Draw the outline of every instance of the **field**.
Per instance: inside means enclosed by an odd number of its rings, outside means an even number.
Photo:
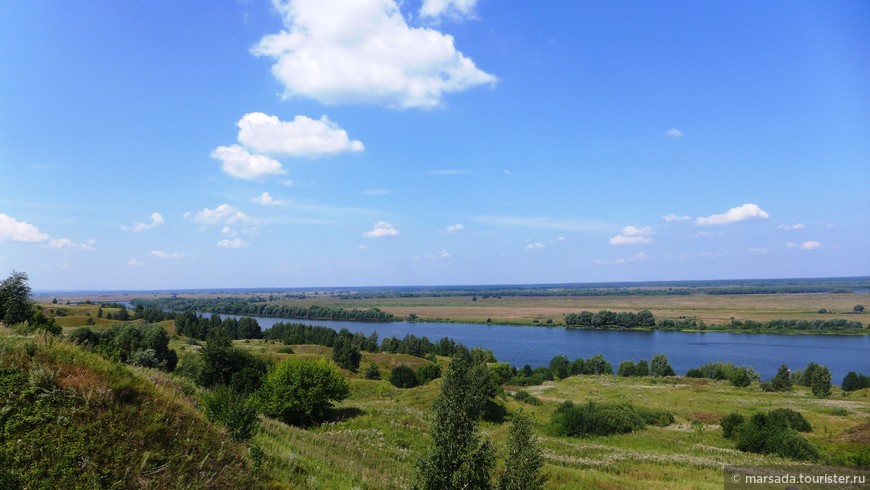
[[[510,415],[521,410],[531,416],[546,459],[547,489],[600,488],[639,489],[662,488],[722,488],[722,464],[769,465],[788,463],[781,458],[744,453],[733,449],[733,442],[723,437],[717,423],[722,416],[734,411],[748,415],[785,406],[802,412],[815,429],[807,436],[833,464],[854,465],[859,455],[870,458],[870,389],[844,396],[837,387],[828,399],[815,399],[806,387],[790,393],[762,393],[757,383],[748,388],[733,388],[726,382],[681,378],[623,378],[612,376],[577,376],[525,389],[543,402],[534,406],[514,400],[511,394],[519,388],[507,387],[497,402],[506,410],[505,420],[482,422],[482,431],[503,452]],[[303,488],[408,488],[415,463],[429,445],[430,405],[437,395],[441,380],[409,390],[396,389],[386,381],[363,380],[360,375],[346,372],[351,384],[351,397],[339,405],[336,420],[314,429],[303,430],[268,420],[253,441],[266,450],[268,472]],[[652,427],[632,434],[582,439],[551,435],[548,423],[552,412],[564,400],[622,402],[674,412],[676,423],[666,428]],[[364,354],[361,372],[369,362],[376,362],[383,372],[398,361],[426,362],[409,356],[398,359],[389,354]],[[278,345],[252,340],[239,346],[269,355]],[[307,356],[328,354],[329,349],[315,346],[293,346],[295,351]],[[447,359],[438,359],[446,366]]]

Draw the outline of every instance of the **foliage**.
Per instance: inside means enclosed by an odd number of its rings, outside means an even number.
[[[644,420],[635,408],[628,404],[595,403],[591,401],[585,404],[575,404],[570,401],[566,401],[558,407],[551,418],[551,422],[557,434],[576,437],[602,436],[627,433],[642,429],[646,425]]]
[[[416,376],[420,384],[425,384],[429,382],[442,376],[441,367],[438,363],[430,363],[419,367],[416,372]]]
[[[339,335],[333,345],[333,350],[332,359],[340,366],[355,373],[359,367],[361,356],[360,350],[354,345],[351,336],[349,335]]]
[[[853,311],[856,313],[860,314],[864,312],[865,311],[865,307],[863,305],[859,304],[853,307]]]
[[[809,425],[803,417],[796,412],[783,409],[764,413],[757,413],[748,420],[733,428],[731,434],[738,450],[763,454],[774,454],[791,459],[809,461],[816,461],[820,459],[819,451],[798,433],[799,429],[809,429]]]
[[[848,392],[870,387],[870,376],[852,371],[848,373],[844,378],[841,385],[842,390]]]
[[[364,372],[364,378],[370,380],[381,380],[381,374],[380,370],[376,364],[370,363],[368,367]]]
[[[162,369],[168,371],[174,370],[178,361],[177,353],[169,348],[169,336],[160,324],[134,323],[128,324],[116,325],[105,331],[95,331],[88,327],[81,327],[70,333],[69,340],[86,348],[93,349],[97,352],[109,358],[128,364]]]
[[[217,386],[213,389],[205,391],[200,398],[203,410],[207,418],[226,427],[233,439],[240,441],[250,439],[256,432],[259,422],[256,409],[249,403],[246,396],[231,388],[224,386]]]
[[[390,377],[390,383],[399,388],[411,388],[418,385],[419,381],[413,369],[404,365],[398,365],[392,369]]]
[[[745,419],[741,414],[733,412],[728,415],[724,417],[720,420],[720,425],[722,429],[724,437],[729,439],[732,438],[735,429],[739,426],[744,423]]]
[[[725,363],[721,362],[710,362],[698,368],[694,368],[687,371],[686,376],[692,378],[704,378],[718,380],[728,380],[733,386],[740,387],[749,386],[752,381],[758,381],[760,378],[759,374],[752,368],[744,366],[736,366],[731,363]]]
[[[555,378],[559,379],[563,379],[569,376],[571,363],[567,356],[562,355],[558,355],[553,357],[551,361],[549,366],[550,370]]]
[[[399,321],[402,319],[373,307],[366,310],[337,308],[317,305],[305,306],[285,305],[265,302],[265,298],[251,297],[246,299],[230,298],[197,298],[193,299],[173,297],[171,298],[147,299],[138,298],[131,301],[132,304],[179,312],[188,312],[205,311],[213,313],[222,314],[300,319],[381,322]]]
[[[518,401],[532,405],[541,405],[541,400],[537,398],[528,392],[524,390],[519,390],[514,394],[514,398]]]
[[[627,377],[641,377],[649,375],[649,366],[646,360],[642,359],[636,363],[630,360],[628,360],[621,362],[618,368],[617,373],[618,376]]]
[[[175,316],[176,332],[180,335],[184,335],[202,340],[207,338],[210,331],[220,328],[232,339],[246,339],[263,338],[263,332],[256,319],[249,317],[244,317],[239,319],[228,317],[223,319],[218,315],[212,315],[209,319],[202,315],[196,315],[192,310]],[[149,316],[153,308],[143,309],[143,316]],[[137,308],[143,306],[138,303]]]
[[[578,314],[570,313],[565,315],[564,319],[567,326],[594,327],[619,326],[624,328],[639,327],[655,327],[656,321],[652,313],[648,310],[643,310],[637,313],[627,312],[622,312],[616,313],[606,310],[601,310],[595,314],[588,311],[584,311]]]
[[[241,349],[232,346],[232,341],[224,331],[218,329],[210,332],[206,345],[202,347],[197,355],[203,360],[195,381],[202,386],[208,388],[220,385],[230,386],[243,393],[251,393],[259,388],[262,378],[267,370],[266,362]]]
[[[28,283],[29,278],[26,273],[13,271],[8,278],[4,279],[0,285],[0,321],[9,326],[24,322],[30,319],[32,313],[33,305],[30,297],[31,289]]]
[[[664,354],[655,354],[650,363],[650,374],[653,376],[674,376],[675,372],[670,365],[667,358]]]
[[[780,392],[791,391],[792,389],[792,383],[790,371],[787,366],[784,364],[779,367],[776,375],[770,380],[770,387],[772,391]]]
[[[339,402],[349,396],[348,384],[334,365],[323,359],[312,360],[308,359],[289,358],[274,366],[267,374],[260,388],[254,395],[254,403],[265,415],[278,419],[288,424],[304,426],[317,423],[325,419],[334,402]]]
[[[505,471],[501,474],[498,484],[499,490],[541,490],[547,478],[541,472],[544,463],[541,449],[538,445],[537,439],[532,429],[530,420],[524,413],[516,413],[508,430],[507,450],[508,454],[505,464]]]
[[[831,391],[831,374],[828,368],[811,362],[807,366],[800,374],[798,378],[799,384],[810,387],[815,397],[824,398],[830,395]]]
[[[434,417],[431,433],[433,445],[428,454],[418,462],[415,487],[428,490],[445,490],[465,488],[490,488],[490,476],[494,463],[494,450],[487,440],[481,441],[477,432],[476,421],[480,414],[481,408],[475,380],[475,365],[469,352],[460,348],[453,356],[438,397],[433,405]]]

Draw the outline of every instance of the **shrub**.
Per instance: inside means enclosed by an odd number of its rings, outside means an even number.
[[[652,359],[650,365],[650,374],[653,376],[674,376],[675,372],[670,365],[667,358],[664,354],[656,354]]]
[[[289,358],[274,366],[269,372],[254,397],[255,404],[264,414],[293,425],[307,425],[320,422],[324,419],[334,403],[343,400],[349,396],[349,389],[347,383],[335,366],[324,359],[307,359]]]
[[[350,336],[339,335],[334,342],[333,347],[332,359],[340,366],[355,373],[359,367],[361,356],[360,350],[354,345]]]
[[[365,371],[364,374],[364,378],[370,380],[381,380],[381,373],[377,365],[372,362]]]
[[[431,381],[435,379],[440,378],[442,374],[440,365],[435,363],[431,363],[422,366],[417,369],[416,375],[417,379],[420,384],[426,384]]]
[[[841,385],[843,391],[853,391],[870,387],[870,376],[857,373],[853,371],[848,373],[844,378]]]
[[[514,398],[518,401],[526,403],[532,405],[541,405],[541,401],[537,398],[528,392],[524,390],[520,390],[514,394]]]
[[[571,363],[567,356],[561,355],[557,355],[551,359],[549,367],[554,377],[559,379],[563,379],[569,376],[570,373]]]
[[[278,348],[277,351],[279,353],[289,354],[293,354],[294,352],[291,346],[287,345],[285,345]]]
[[[742,415],[733,412],[728,415],[724,417],[720,420],[720,425],[722,429],[724,437],[730,439],[734,434],[734,430],[742,424],[744,423],[745,419]]]
[[[819,398],[824,398],[830,395],[831,391],[831,374],[828,368],[811,362],[801,374],[799,380],[800,384],[811,388],[813,395]]]
[[[415,373],[413,369],[404,365],[399,365],[392,369],[390,377],[390,383],[399,388],[411,388],[416,386],[419,384]]]
[[[230,388],[223,386],[218,386],[211,390],[205,391],[202,395],[200,400],[206,417],[210,420],[226,427],[235,440],[246,440],[251,438],[256,432],[259,422],[255,408],[247,401],[247,397]]]
[[[675,422],[675,418],[673,414],[667,411],[645,407],[635,407],[635,409],[640,416],[647,425],[655,425],[661,427],[669,426]]]
[[[507,445],[508,455],[505,464],[505,471],[499,477],[498,490],[542,490],[546,478],[541,473],[544,461],[529,419],[526,415],[518,412],[514,417],[508,432],[508,440]]]
[[[578,437],[603,436],[614,434],[622,434],[641,429],[645,426],[645,422],[638,412],[629,404],[598,404],[590,401],[586,404],[576,405],[569,401],[565,401],[554,413],[551,420],[556,432],[561,435]]]
[[[802,414],[792,409],[784,408],[779,408],[768,412],[768,416],[772,420],[774,424],[782,425],[783,424],[787,425],[791,428],[800,432],[808,432],[812,431],[812,427]]]
[[[788,367],[784,364],[779,367],[777,374],[770,380],[770,387],[772,391],[783,392],[792,390],[792,385],[791,376]]]
[[[774,454],[791,459],[809,461],[817,461],[820,457],[818,450],[799,434],[797,427],[808,428],[809,424],[799,413],[786,409],[780,409],[769,412],[755,414],[748,420],[733,428],[731,433],[736,442],[736,448],[742,451],[764,454]],[[798,427],[792,426],[793,423]]]

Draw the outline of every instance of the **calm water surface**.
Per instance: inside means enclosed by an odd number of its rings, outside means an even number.
[[[492,350],[499,361],[521,367],[526,364],[533,366],[548,365],[551,358],[562,353],[572,360],[578,357],[586,358],[601,352],[616,368],[622,360],[650,359],[656,352],[665,354],[678,375],[711,361],[722,361],[754,367],[764,379],[771,378],[782,363],[793,369],[802,369],[811,361],[827,366],[831,371],[834,384],[839,384],[848,371],[870,373],[870,336],[740,334],[719,332],[690,333],[674,331],[656,331],[648,332],[569,329],[561,327],[545,327],[409,322],[367,323],[360,322],[307,320],[255,317],[264,330],[281,321],[325,326],[338,330],[342,328],[366,334],[377,332],[381,339],[392,336],[402,337],[407,334],[427,337],[434,342],[443,337],[449,337],[470,347],[481,346]]]

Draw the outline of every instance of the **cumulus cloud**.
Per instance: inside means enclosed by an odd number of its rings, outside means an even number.
[[[233,239],[225,239],[218,242],[216,246],[223,248],[237,249],[249,246],[250,245],[238,237]]]
[[[778,230],[789,231],[794,231],[801,230],[805,228],[805,225],[798,223],[796,224],[792,224],[778,225],[777,228]]]
[[[367,238],[376,238],[396,236],[399,235],[399,231],[388,222],[384,221],[378,221],[374,226],[372,230],[363,233],[363,236]]]
[[[161,214],[157,212],[155,212],[150,215],[150,223],[138,222],[134,222],[133,226],[130,227],[126,226],[122,226],[122,230],[136,232],[140,232],[152,229],[164,224],[164,220]]]
[[[698,225],[705,226],[726,224],[753,219],[768,219],[769,215],[756,204],[748,203],[737,207],[733,208],[722,214],[716,214],[705,217],[700,217],[695,220]]]
[[[264,206],[275,205],[279,205],[283,204],[283,201],[277,200],[272,197],[268,192],[264,192],[258,196],[255,196],[251,198],[253,202]]]
[[[666,222],[670,222],[687,221],[691,219],[691,217],[689,216],[683,215],[669,214],[667,215],[662,217],[661,219]]]
[[[798,248],[801,250],[813,250],[821,248],[822,244],[819,242],[814,240],[810,240],[799,244],[791,241],[787,242],[786,245],[789,248]]]
[[[683,132],[678,129],[674,128],[668,130],[663,134],[666,136],[672,138],[680,138],[683,136]]]
[[[441,105],[444,94],[463,91],[473,87],[495,83],[495,77],[477,68],[474,62],[456,49],[453,37],[430,28],[416,28],[408,25],[395,0],[297,0],[279,1],[275,4],[286,28],[279,33],[266,36],[252,49],[253,54],[274,59],[272,73],[284,86],[284,97],[308,97],[328,105],[350,103],[375,104],[399,109],[416,108],[431,108]],[[449,1],[448,9],[455,3],[466,4],[466,0],[461,2]]]
[[[449,17],[458,19],[473,18],[473,12],[478,0],[424,0],[420,10],[420,16],[424,18],[436,19],[440,17]]]
[[[222,204],[213,209],[206,208],[194,215],[188,212],[184,214],[185,219],[191,219],[195,222],[202,224],[212,225],[219,224],[247,223],[251,221],[247,215],[236,208],[228,204]]]
[[[142,261],[136,258],[131,258],[127,263],[128,266],[135,267],[141,267],[147,265]]]
[[[168,252],[157,250],[150,252],[150,255],[157,258],[166,259],[172,259],[176,260],[184,258],[186,254],[179,252]]]
[[[458,223],[449,225],[445,228],[445,231],[451,233],[461,231],[465,229],[464,225],[460,223]]]
[[[31,242],[43,242],[49,239],[49,235],[40,231],[37,227],[28,223],[18,220],[4,213],[0,213],[0,241]]]
[[[535,243],[530,243],[526,245],[525,249],[530,250],[537,250],[546,248],[545,244],[541,242],[533,242]]]
[[[653,231],[651,227],[637,227],[629,225],[623,228],[620,234],[613,237],[608,241],[612,245],[630,245],[647,244],[653,242],[649,235],[653,234]]]
[[[286,174],[281,163],[265,155],[253,154],[238,145],[233,145],[229,146],[220,146],[210,153],[211,158],[222,161],[222,170],[226,173],[234,177],[248,180],[255,179],[261,179],[268,176]]]
[[[364,150],[364,144],[357,140],[351,140],[346,132],[324,114],[318,121],[299,114],[291,121],[282,121],[276,116],[255,112],[244,115],[238,123],[239,128],[238,141],[245,147],[257,153],[301,157],[314,157],[351,152],[360,152]]]

